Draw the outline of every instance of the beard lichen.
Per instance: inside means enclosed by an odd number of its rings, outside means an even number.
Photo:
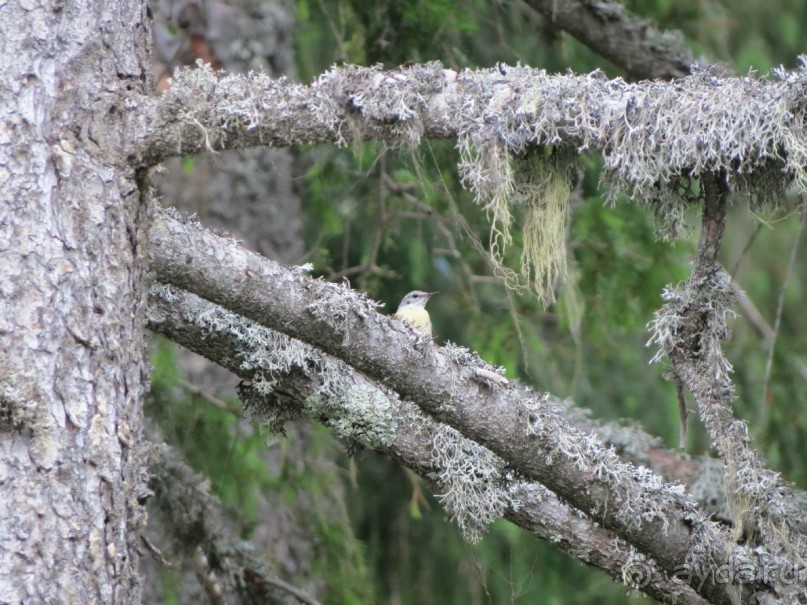
[[[553,147],[527,149],[515,154],[500,143],[468,139],[458,142],[461,156],[460,169],[464,185],[474,192],[476,202],[487,212],[490,224],[489,249],[490,258],[501,274],[510,277],[505,283],[513,289],[520,289],[526,282],[545,303],[554,303],[554,285],[557,280],[565,278],[567,269],[565,236],[569,217],[569,197],[571,190],[571,178],[576,161],[574,154],[563,148]],[[512,229],[516,220],[516,213],[521,213],[522,251],[520,261],[520,279],[505,267],[505,259],[508,249],[513,243]]]
[[[578,154],[595,151],[603,158],[602,183],[612,204],[622,192],[654,213],[659,237],[671,239],[681,234],[685,210],[699,198],[694,193],[701,178],[722,174],[730,191],[751,201],[752,207],[775,205],[782,192],[792,185],[799,192],[807,191],[804,91],[807,86],[807,59],[800,57],[801,66],[795,71],[774,70],[770,77],[727,78],[716,68],[695,68],[691,75],[672,84],[664,82],[629,83],[619,79],[608,80],[602,73],[553,75],[529,67],[497,65],[495,70],[465,70],[456,78],[464,93],[449,104],[456,125],[461,179],[490,217],[490,257],[502,268],[507,247],[513,243],[512,228],[519,228],[518,207],[524,207],[524,250],[521,273],[541,297],[551,294],[550,277],[564,274],[552,230],[534,230],[538,222],[554,223],[551,203],[563,182],[546,178],[547,166],[539,167],[533,176],[520,168],[528,157],[549,158],[547,151],[560,145]],[[538,191],[528,204],[518,203],[519,191]],[[553,250],[554,256],[537,260],[537,251]]]
[[[574,161],[570,158],[564,158],[561,152],[548,151],[544,154],[533,152],[519,162],[519,173],[524,172],[523,177],[518,178],[513,202],[525,206],[523,230],[523,248],[521,258],[521,274],[541,299],[549,303],[554,302],[554,281],[565,279],[567,275],[566,232],[570,214],[569,209],[570,182],[569,167]]]

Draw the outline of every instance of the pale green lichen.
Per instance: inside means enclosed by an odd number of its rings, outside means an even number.
[[[522,227],[523,247],[521,258],[522,276],[540,298],[549,303],[554,301],[555,280],[565,280],[567,272],[566,236],[570,214],[569,199],[571,184],[568,165],[571,161],[565,158],[561,159],[562,151],[556,151],[546,157],[535,153],[530,154],[532,161],[522,160],[516,175],[516,186],[512,202],[525,208]]]
[[[395,439],[398,425],[393,406],[394,402],[387,394],[369,384],[353,384],[333,393],[323,390],[315,396],[307,398],[304,403],[304,408],[310,417],[322,419],[325,424],[333,429],[338,436],[356,441],[373,450],[383,446],[389,446]]]
[[[519,206],[516,191],[530,180],[514,168],[522,157],[562,144],[574,148],[578,154],[595,149],[604,159],[603,181],[608,187],[608,199],[613,202],[621,192],[649,207],[656,216],[659,234],[667,239],[680,233],[685,208],[698,198],[698,179],[710,174],[723,174],[730,190],[749,197],[755,205],[774,204],[790,184],[801,192],[807,192],[807,128],[805,121],[807,69],[803,56],[798,71],[774,70],[773,75],[779,82],[757,77],[729,78],[710,68],[695,68],[692,75],[674,82],[627,83],[620,79],[608,80],[599,71],[588,75],[550,75],[543,71],[522,66],[497,66],[495,70],[465,70],[458,78],[465,96],[459,100],[454,112],[463,183],[473,191],[477,202],[487,211],[491,222],[490,255],[500,265]],[[531,253],[525,250],[521,271],[534,271],[537,278],[559,271],[556,264],[548,272],[530,266]],[[538,278],[538,294],[547,292]]]
[[[458,141],[461,161],[459,166],[464,185],[474,192],[476,202],[486,210],[491,226],[489,245],[490,258],[499,273],[506,277],[505,283],[513,289],[520,289],[521,283],[514,274],[505,270],[505,256],[513,240],[511,231],[517,215],[522,235],[521,275],[525,283],[529,284],[543,301],[553,302],[554,280],[566,278],[566,251],[565,238],[569,215],[568,201],[571,188],[571,169],[576,159],[564,149],[532,149],[515,155],[496,138],[482,142],[469,137]]]
[[[238,364],[253,376],[248,388],[243,388],[245,410],[250,416],[277,431],[282,431],[285,422],[308,415],[331,425],[341,437],[350,438],[371,448],[389,444],[395,435],[397,425],[392,410],[391,394],[370,387],[358,386],[354,379],[355,371],[348,365],[300,341],[269,329],[194,296],[187,308],[186,318],[206,330],[226,333],[239,344]],[[304,406],[284,404],[285,398],[274,398],[273,394],[281,379],[296,370],[316,377],[317,392],[307,399]],[[151,292],[170,302],[180,296],[170,286],[160,286]],[[364,306],[370,304],[362,297]]]
[[[526,483],[510,475],[503,460],[488,449],[465,437],[452,427],[435,421],[424,414],[414,404],[404,404],[401,408],[401,422],[430,443],[431,456],[429,477],[437,484],[436,496],[449,517],[457,526],[464,538],[471,543],[478,543],[489,525],[501,517],[508,507],[518,508],[518,494],[523,495]]]
[[[154,283],[149,290],[149,295],[161,298],[169,303],[175,302],[178,298],[175,289],[171,286],[160,283]]]
[[[444,84],[443,67],[437,63],[429,63],[386,72],[379,64],[370,68],[351,65],[335,67],[318,77],[312,86],[315,96],[309,107],[316,119],[338,134],[337,144],[342,145],[361,138],[361,132],[367,124],[379,123],[385,125],[385,140],[389,143],[401,143],[412,149],[419,144],[423,134],[422,115],[433,96],[441,91]]]

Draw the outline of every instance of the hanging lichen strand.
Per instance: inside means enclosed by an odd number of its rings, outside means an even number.
[[[554,302],[554,281],[565,279],[567,270],[566,249],[566,231],[569,218],[570,172],[569,167],[574,165],[574,157],[561,152],[548,150],[544,153],[532,153],[517,163],[514,203],[523,204],[526,208],[522,230],[523,236],[523,248],[521,258],[521,271],[523,276],[540,298],[548,302]]]
[[[490,200],[484,205],[491,223],[490,256],[508,286],[518,289],[525,281],[542,300],[548,303],[554,302],[554,284],[565,277],[567,267],[565,237],[569,214],[570,176],[576,160],[575,154],[559,148],[542,148],[530,149],[517,156],[511,156],[505,148],[494,144],[490,150],[480,155],[463,157],[462,166],[467,185],[471,186],[477,194]],[[516,273],[505,268],[504,260],[508,246],[513,243],[511,231],[516,215],[519,219],[518,229],[522,232],[521,272],[522,282]]]
[[[679,235],[685,209],[697,195],[697,179],[708,174],[722,174],[731,190],[749,197],[753,207],[777,202],[788,185],[807,191],[807,147],[804,136],[805,65],[795,72],[774,71],[780,82],[752,77],[727,79],[706,68],[672,84],[661,82],[628,83],[604,78],[603,74],[553,76],[527,67],[499,67],[499,77],[492,76],[489,70],[461,73],[457,80],[472,103],[467,103],[456,113],[461,174],[465,185],[475,193],[475,201],[487,211],[491,222],[491,257],[501,267],[506,247],[511,244],[516,208],[523,207],[524,246],[521,273],[544,300],[551,301],[553,281],[565,272],[565,244],[561,227],[566,221],[569,186],[568,170],[547,150],[560,143],[577,153],[598,150],[604,159],[603,180],[611,203],[621,191],[645,205],[655,215],[658,234],[666,239]]]
[[[463,184],[474,192],[476,203],[483,206],[491,223],[489,253],[497,272],[511,289],[519,289],[523,284],[516,273],[506,267],[504,261],[507,250],[513,240],[511,231],[516,213],[520,214],[519,228],[523,234],[521,262],[521,276],[544,302],[554,302],[553,285],[556,279],[565,277],[566,271],[565,232],[569,214],[568,199],[570,191],[569,168],[575,161],[574,154],[562,153],[560,148],[525,148],[516,155],[504,145],[497,136],[485,137],[463,137],[458,140],[460,155],[459,168]]]

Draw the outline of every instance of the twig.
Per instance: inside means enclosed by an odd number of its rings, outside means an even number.
[[[764,224],[760,221],[754,231],[749,238],[740,254],[739,254],[734,266],[730,274],[734,278],[735,278],[742,262],[750,249]]]
[[[241,417],[240,409],[229,405],[224,401],[206,392],[202,389],[184,379],[179,378],[178,384],[185,390],[192,394],[200,397],[217,408],[230,413],[238,417]]]
[[[321,605],[321,603],[310,595],[287,582],[277,577],[267,574],[260,575],[260,581],[275,586],[288,593],[302,603],[309,605]],[[251,578],[254,580],[257,576]]]
[[[160,549],[149,540],[147,536],[141,534],[140,538],[146,548],[152,555],[159,564],[167,568],[171,569],[175,568],[174,564],[167,560]]]
[[[771,374],[776,343],[780,329],[784,303],[786,287],[790,279],[795,262],[798,249],[803,235],[805,222],[807,219],[807,212],[805,208],[805,202],[803,198],[801,204],[802,208],[802,212],[798,230],[791,252],[786,272],[780,291],[775,319],[773,329],[773,336],[770,340],[768,355],[766,362],[765,372],[763,380],[763,388],[761,405],[765,408],[768,395],[769,382]]]
[[[687,442],[687,419],[688,413],[682,381],[676,377],[675,382],[678,400],[680,422],[679,441],[679,446],[682,450],[686,450]]]
[[[474,376],[478,381],[501,386],[507,386],[510,384],[508,379],[501,375],[489,370],[482,368],[474,368]]]
[[[737,301],[743,312],[743,315],[765,340],[771,342],[776,339],[774,330],[767,322],[759,310],[744,291],[738,290]]]
[[[368,267],[368,271],[360,273],[357,279],[357,286],[363,291],[367,291],[368,278],[377,266],[378,255],[385,230],[387,225],[388,219],[386,208],[386,200],[388,192],[383,176],[386,172],[386,154],[383,150],[377,160],[377,169],[380,177],[377,182],[378,186],[378,215],[372,241],[365,266]]]

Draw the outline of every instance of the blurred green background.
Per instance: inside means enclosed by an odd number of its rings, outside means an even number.
[[[569,277],[558,285],[556,303],[546,307],[529,293],[508,292],[487,263],[489,220],[459,183],[453,141],[430,141],[413,152],[371,143],[344,148],[300,149],[306,255],[298,261],[313,262],[317,275],[348,280],[394,310],[402,295],[413,288],[440,292],[429,305],[438,342],[451,341],[472,348],[488,361],[505,367],[508,375],[575,401],[601,419],[633,418],[672,448],[678,446],[678,412],[674,388],[662,378],[662,365],[649,366],[646,325],[660,305],[662,288],[686,278],[698,231],[698,211],[688,214],[689,232],[674,242],[659,242],[647,211],[623,198],[613,208],[604,205],[597,157],[585,158],[572,195],[572,216],[568,231]],[[251,503],[260,490],[279,490],[287,499],[308,498],[312,509],[339,506],[340,512],[310,519],[319,539],[313,567],[326,583],[325,603],[503,603],[582,604],[626,602],[626,589],[506,523],[495,524],[480,545],[466,545],[435,503],[400,467],[368,451],[349,461],[326,429],[314,429],[309,452],[332,458],[333,466],[321,467],[302,459],[278,476],[268,476],[259,457],[267,435],[260,429],[240,435],[233,415],[190,400],[183,406],[172,389],[177,373],[169,348],[161,344],[155,357],[154,402],[171,396],[171,405],[153,406],[167,438],[180,444],[195,467],[209,475],[219,496],[243,518],[246,536],[257,513]],[[555,27],[523,3],[442,0],[362,2],[298,0],[295,45],[300,80],[309,81],[335,63],[382,64],[390,69],[407,61],[439,60],[454,69],[520,62],[554,72],[604,70],[610,78],[624,73]],[[759,214],[740,201],[732,209],[721,259],[768,326],[773,328],[781,300],[781,322],[766,396],[765,369],[770,343],[742,309],[725,350],[735,369],[737,415],[748,421],[755,444],[787,479],[807,489],[804,406],[807,360],[799,310],[804,296],[804,246],[797,247],[794,268],[788,279],[788,260],[800,241],[798,198],[784,200],[782,208]],[[627,8],[664,28],[680,30],[697,57],[727,64],[738,73],[796,67],[807,21],[807,2],[664,0],[652,3],[633,0]],[[695,414],[690,424],[689,454],[707,453],[708,443]],[[507,263],[518,271],[521,246],[517,217]],[[344,502],[329,498],[329,486],[338,484],[347,493]]]

